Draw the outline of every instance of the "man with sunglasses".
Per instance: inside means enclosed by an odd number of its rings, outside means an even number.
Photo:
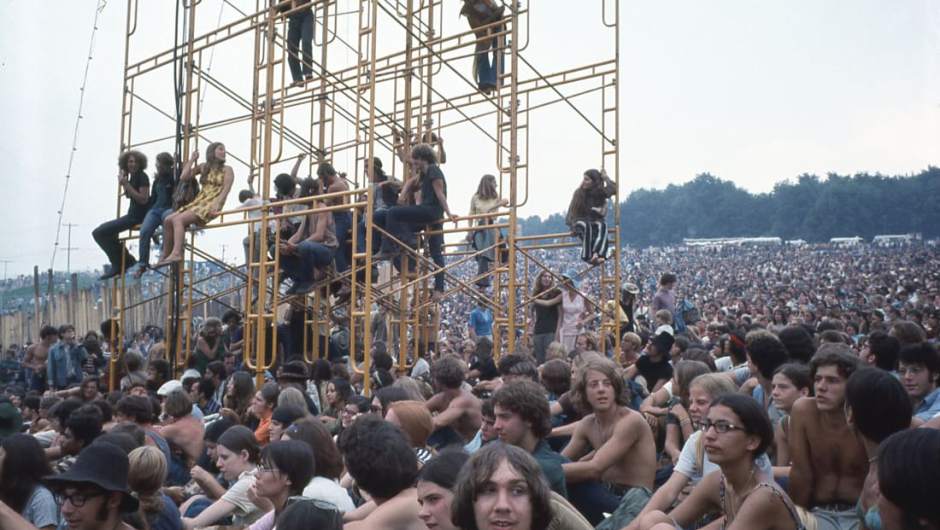
[[[121,514],[138,510],[138,501],[131,494],[127,484],[129,466],[127,454],[116,446],[106,442],[96,442],[84,449],[67,472],[47,477],[45,482],[54,493],[61,508],[61,515],[69,530],[134,530],[121,520]]]

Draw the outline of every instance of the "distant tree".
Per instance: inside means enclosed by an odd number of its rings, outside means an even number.
[[[869,239],[878,234],[920,232],[925,238],[940,237],[940,168],[931,166],[916,175],[892,177],[867,173],[845,176],[832,173],[822,179],[815,175],[804,174],[791,181],[778,182],[769,194],[753,194],[713,175],[704,173],[681,185],[670,185],[661,190],[641,189],[632,192],[621,204],[622,242],[637,247],[674,244],[686,238],[777,236],[783,239],[804,239],[811,242],[826,241],[833,237],[860,236]],[[546,217],[532,216],[521,221],[523,234],[531,235],[567,232],[563,212]]]

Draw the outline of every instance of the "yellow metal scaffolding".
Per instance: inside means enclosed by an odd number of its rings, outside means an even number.
[[[370,387],[371,309],[375,303],[388,309],[400,340],[397,354],[401,368],[430,340],[439,315],[430,296],[429,281],[438,270],[421,251],[402,244],[403,260],[413,260],[418,267],[403,267],[400,276],[379,281],[373,257],[372,233],[391,236],[373,223],[373,204],[368,181],[376,152],[409,152],[413,141],[439,136],[444,129],[467,126],[492,140],[500,190],[509,206],[495,213],[458,218],[468,224],[485,217],[505,232],[506,260],[490,269],[494,287],[489,299],[465,280],[453,276],[453,269],[490,249],[458,251],[456,242],[444,245],[452,261],[443,267],[452,293],[461,292],[484,303],[495,312],[495,352],[515,350],[516,330],[525,327],[532,299],[524,294],[531,265],[549,271],[530,251],[575,246],[569,233],[529,236],[518,234],[519,210],[529,201],[529,112],[549,105],[566,105],[587,122],[601,140],[600,163],[619,186],[619,1],[602,0],[601,28],[612,34],[613,57],[544,75],[526,58],[532,9],[565,9],[560,4],[504,1],[504,17],[485,26],[443,34],[444,0],[315,0],[303,5],[255,0],[254,11],[243,12],[226,0],[224,7],[239,10],[236,19],[198,33],[197,23],[212,18],[205,0],[177,1],[176,31],[183,41],[152,55],[132,59],[139,39],[139,0],[128,0],[120,151],[177,140],[179,153],[186,154],[241,124],[249,125],[249,155],[240,157],[230,151],[228,157],[245,168],[251,182],[257,182],[264,205],[252,209],[261,214],[251,219],[244,208],[222,212],[205,230],[240,225],[250,234],[260,224],[260,250],[251,236],[249,255],[260,256],[242,270],[228,266],[222,270],[244,282],[244,361],[262,381],[264,371],[273,367],[277,351],[266,357],[268,343],[277,344],[277,310],[287,304],[304,315],[304,356],[308,362],[325,355],[320,338],[342,304],[350,333],[350,359],[361,353],[362,365],[350,364],[362,376],[366,393]],[[269,223],[293,216],[343,209],[353,212],[351,268],[321,281],[309,295],[285,300],[279,292],[279,231],[268,232]],[[347,192],[317,195],[317,202],[329,198],[342,204],[317,207],[312,197],[272,202],[273,166],[289,159],[288,151],[308,154],[311,167],[351,151],[355,161]],[[188,256],[166,279],[168,346],[173,355],[175,373],[185,366],[193,347],[191,318],[194,307],[217,297],[200,292],[193,265],[196,258],[219,262],[199,247],[196,233],[188,234]],[[310,8],[314,10],[313,78],[296,88],[287,74],[287,23],[289,15]],[[251,76],[250,93],[240,84],[232,87],[211,74],[211,53],[250,39],[253,53],[240,61]],[[488,94],[454,66],[480,53],[476,46],[492,39],[498,44],[497,84]],[[613,252],[606,264],[599,267],[602,300],[616,300],[621,277],[619,192],[614,198],[614,222],[610,228]],[[170,69],[179,88],[172,112],[137,88]],[[132,127],[140,106],[177,123],[177,134],[144,137]],[[203,121],[200,95],[209,90],[223,94],[233,111],[210,121]],[[601,101],[599,125],[574,103],[574,97],[599,92]],[[124,322],[124,275],[114,281],[115,324]],[[601,311],[601,304],[588,298],[619,343],[619,319]],[[404,35],[398,46],[378,42],[386,29],[389,35]],[[365,249],[356,248],[360,217],[365,220]],[[339,281],[348,287],[349,296],[340,300],[330,288]],[[437,81],[443,71],[461,80],[456,87]],[[401,180],[412,178],[408,156],[402,158]],[[529,103],[536,92],[551,93],[551,100]],[[471,226],[450,228],[442,225],[444,234],[472,231]],[[355,20],[355,28],[341,29],[340,18]],[[111,358],[112,387],[120,354]],[[308,127],[296,128],[297,116],[307,115]],[[488,130],[482,122],[495,116],[496,130]],[[279,210],[286,205],[299,205],[291,213]]]

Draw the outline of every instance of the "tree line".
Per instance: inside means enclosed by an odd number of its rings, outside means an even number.
[[[621,241],[634,247],[659,246],[678,243],[685,238],[748,237],[779,237],[785,240],[802,239],[811,242],[824,242],[833,237],[861,236],[867,240],[878,234],[921,233],[924,238],[940,237],[940,168],[931,166],[914,176],[888,176],[863,173],[850,176],[828,174],[824,180],[815,175],[803,174],[793,181],[778,182],[770,193],[753,194],[729,181],[704,173],[681,185],[670,185],[664,189],[640,189],[632,192],[621,204]],[[520,221],[522,233],[527,236],[568,231],[562,211],[546,217],[532,216]],[[611,207],[608,223],[613,223]]]

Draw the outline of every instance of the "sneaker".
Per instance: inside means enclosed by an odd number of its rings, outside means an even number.
[[[383,249],[373,256],[373,260],[380,261],[388,261],[392,260],[397,257],[401,253],[391,250]]]
[[[313,290],[314,286],[314,282],[309,281],[307,282],[299,282],[294,284],[289,288],[285,291],[285,295],[291,296],[294,295],[299,295],[308,293]]]
[[[115,267],[111,266],[107,266],[104,273],[97,279],[100,281],[106,281],[111,279],[120,275],[120,271]]]

